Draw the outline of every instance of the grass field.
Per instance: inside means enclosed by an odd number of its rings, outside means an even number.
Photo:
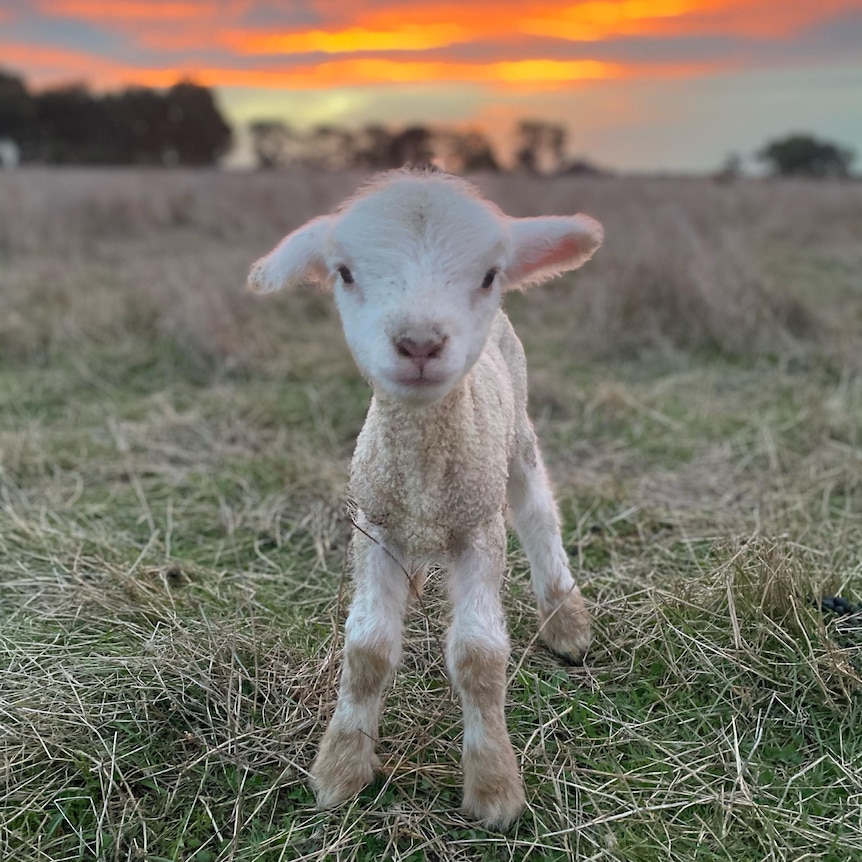
[[[506,301],[531,363],[531,409],[556,485],[571,559],[594,615],[595,642],[583,669],[563,667],[537,643],[524,559],[513,538],[505,600],[512,641],[508,725],[526,778],[528,810],[508,835],[486,833],[459,815],[460,711],[446,680],[440,649],[448,615],[437,578],[409,625],[405,658],[387,702],[379,747],[385,775],[336,812],[316,812],[305,776],[333,704],[347,604],[345,478],[370,393],[353,367],[328,298],[311,292],[260,298],[242,292],[247,266],[292,227],[329,208],[355,187],[358,177],[30,170],[0,176],[0,858],[11,860],[553,860],[833,860],[862,859],[862,622],[819,609],[822,595],[862,598],[862,185],[661,179],[483,180],[483,190],[513,215],[586,211],[606,223],[607,245],[582,272]]]

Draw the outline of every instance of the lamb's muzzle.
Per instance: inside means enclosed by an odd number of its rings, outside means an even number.
[[[319,218],[298,229],[251,268],[250,287],[264,292],[309,282],[334,293],[348,345],[374,392],[351,466],[350,493],[358,510],[352,555],[357,589],[346,625],[343,669],[337,705],[310,773],[320,807],[335,806],[371,781],[378,764],[374,749],[383,694],[399,661],[404,614],[430,562],[446,565],[453,614],[446,645],[446,667],[464,708],[464,811],[492,828],[505,828],[520,815],[525,794],[504,718],[506,664],[509,648],[499,591],[505,568],[505,504],[529,560],[543,638],[550,648],[571,662],[580,660],[590,641],[589,619],[562,545],[558,513],[527,411],[527,373],[523,349],[500,305],[503,291],[536,283],[585,263],[602,242],[602,226],[587,216],[512,219],[481,198],[469,184],[445,174],[404,170],[382,174],[333,215]]]
[[[401,338],[395,342],[395,348],[400,356],[407,357],[421,370],[429,359],[439,358],[449,337],[444,336],[436,338],[429,338],[421,341],[407,337]]]

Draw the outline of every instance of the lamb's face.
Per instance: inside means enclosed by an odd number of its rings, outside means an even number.
[[[408,402],[427,403],[440,399],[458,385],[481,354],[500,302],[508,248],[505,221],[493,208],[444,183],[436,184],[407,178],[357,200],[338,217],[329,236],[325,256],[348,345],[360,369],[376,389]]]
[[[268,254],[254,263],[249,276],[249,288],[264,293],[309,283],[334,291],[346,338],[359,367],[377,390],[406,401],[421,404],[441,399],[458,385],[482,353],[504,289],[528,286],[581,266],[602,243],[602,226],[587,215],[510,218],[479,197],[469,185],[453,177],[403,170],[387,172],[337,214],[316,218],[289,234]]]

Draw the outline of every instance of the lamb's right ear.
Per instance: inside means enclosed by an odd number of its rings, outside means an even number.
[[[260,293],[268,293],[286,288],[293,289],[305,282],[325,289],[328,285],[328,272],[325,262],[324,253],[334,216],[323,216],[309,222],[286,236],[271,252],[254,263],[249,274],[247,284],[250,290]]]

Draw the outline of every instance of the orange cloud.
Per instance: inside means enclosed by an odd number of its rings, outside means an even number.
[[[697,10],[703,4],[697,0],[624,0],[620,3],[607,0],[597,0],[563,8],[547,10],[534,15],[527,13],[520,22],[520,29],[525,33],[579,41],[594,41],[614,36],[634,35],[648,31],[657,20],[680,17]]]
[[[858,0],[821,0],[815,3],[789,3],[784,0],[653,0],[596,0],[558,10],[547,17],[533,19],[537,27],[529,32],[554,35],[554,22],[561,13],[562,23],[556,31],[565,38],[592,40],[620,36],[651,36],[720,35],[771,38],[787,37],[831,16],[858,7]]]
[[[318,53],[337,54],[427,51],[465,43],[505,46],[515,59],[532,37],[578,42],[588,42],[637,37],[676,37],[714,35],[782,39],[841,12],[859,8],[859,0],[819,0],[815,3],[788,3],[784,0],[589,0],[577,4],[567,0],[520,4],[483,0],[459,4],[429,0],[415,3],[366,6],[321,4],[320,11],[332,19],[332,25],[301,29],[278,27],[266,30],[243,26],[242,13],[252,5],[252,0],[213,5],[214,0],[198,4],[185,2],[154,4],[133,0],[45,0],[52,8],[66,9],[93,20],[108,20],[151,49],[170,51],[223,48],[243,57]],[[177,9],[173,17],[165,10]]]
[[[377,58],[354,58],[319,64],[266,69],[204,68],[181,70],[152,69],[138,71],[135,80],[148,86],[161,87],[168,86],[184,75],[205,86],[239,87],[303,91],[362,86],[379,86],[403,84],[434,85],[449,83],[483,85],[507,90],[552,91],[591,81],[630,78],[662,77],[667,78],[704,73],[715,67],[707,64],[670,64],[656,68],[586,61],[525,60],[484,64],[469,64],[438,61],[418,62],[400,62]]]
[[[517,2],[513,0],[473,0],[466,2],[427,0],[400,4],[383,0],[359,0],[348,5],[341,0],[317,0],[313,8],[331,26],[263,28],[249,25],[259,0],[34,0],[41,13],[70,17],[122,33],[122,62],[83,52],[16,45],[0,46],[5,64],[18,68],[38,84],[81,79],[101,88],[135,83],[164,87],[187,75],[207,85],[307,90],[334,87],[447,82],[546,91],[594,80],[703,74],[733,67],[739,60],[729,53],[708,63],[639,62],[620,58],[626,42],[617,45],[607,59],[602,59],[601,44],[604,40],[658,37],[667,39],[712,35],[780,38],[859,5],[859,0],[819,0],[815,3],[788,3],[784,0],[608,0]],[[594,42],[587,60],[565,42]],[[325,62],[292,62],[312,53],[330,55]],[[465,55],[474,48],[485,52],[483,61],[466,62]],[[449,59],[446,48],[462,45],[459,57]],[[268,11],[277,17],[278,5],[270,5]],[[552,54],[545,39],[556,40]]]
[[[478,0],[465,4],[426,0],[415,4],[391,4],[361,13],[364,27],[385,29],[400,24],[418,25],[444,21],[464,27],[478,40],[504,35],[511,40],[524,35],[537,35],[576,41],[592,41],[629,36],[670,35],[726,35],[782,37],[835,15],[859,8],[859,0],[820,0],[811,3],[791,2],[784,0],[588,0],[579,4],[568,0],[534,3],[507,3]]]
[[[408,24],[392,30],[373,30],[360,27],[355,27],[334,31],[315,30],[302,32],[274,33],[270,32],[235,32],[224,34],[220,41],[243,54],[298,54],[319,52],[331,54],[361,52],[415,51],[448,46],[457,42],[469,41],[471,37],[469,30],[456,24],[412,25]]]
[[[376,58],[358,58],[305,66],[262,70],[224,69],[199,69],[194,72],[194,79],[206,85],[306,90],[351,86],[390,84],[469,83],[506,86],[523,86],[540,89],[553,88],[582,81],[621,77],[625,72],[621,66],[593,61],[562,62],[541,60],[527,60],[485,64],[468,64],[437,61],[417,61],[401,62]],[[154,69],[147,77],[151,85],[163,80],[163,71]]]
[[[372,57],[337,60],[321,63],[253,69],[225,66],[199,67],[191,64],[167,67],[131,67],[83,52],[47,47],[0,43],[0,53],[12,67],[27,66],[31,71],[28,77],[38,85],[51,85],[72,80],[84,81],[99,89],[135,84],[161,88],[170,86],[180,79],[189,78],[207,86],[251,87],[265,89],[311,90],[338,87],[396,84],[463,83],[523,89],[550,90],[582,82],[627,77],[637,71],[620,64],[586,60],[561,61],[536,59],[474,64],[442,61],[400,61]],[[659,74],[674,75],[681,71],[676,67],[667,66]]]
[[[566,61],[535,59],[493,63],[481,68],[488,74],[490,82],[516,85],[551,85],[598,79],[623,77],[624,71],[622,66],[593,60],[578,60]]]

